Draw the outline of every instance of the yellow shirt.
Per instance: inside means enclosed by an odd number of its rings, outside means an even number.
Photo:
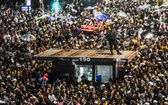
[[[148,46],[145,45],[141,45],[140,48],[144,48]]]
[[[108,102],[106,101],[104,102],[102,102],[97,105],[108,105]]]
[[[108,30],[111,30],[111,27],[109,25]]]
[[[131,23],[135,23],[134,22],[133,18],[130,19]]]
[[[144,21],[141,19],[138,21],[142,23]]]
[[[135,38],[131,40],[135,43],[139,42],[137,40],[137,39],[136,40]]]

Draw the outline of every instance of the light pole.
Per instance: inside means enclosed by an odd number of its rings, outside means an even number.
[[[44,15],[44,4],[43,0],[39,0],[40,6],[41,11],[42,9],[42,15]]]
[[[57,17],[58,7],[58,0],[54,0],[55,4],[54,8],[55,10],[55,17],[57,21]]]

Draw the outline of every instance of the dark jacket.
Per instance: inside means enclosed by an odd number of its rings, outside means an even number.
[[[107,40],[112,40],[116,39],[116,33],[113,31],[109,30],[107,33],[106,38],[107,36]]]

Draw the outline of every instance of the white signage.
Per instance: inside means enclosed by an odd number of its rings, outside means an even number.
[[[31,7],[27,8],[29,7],[22,7],[21,10],[24,11],[30,11],[31,9]]]
[[[80,56],[79,61],[84,62],[90,62],[90,58],[85,57],[81,57]]]
[[[26,6],[31,6],[31,0],[26,0]]]

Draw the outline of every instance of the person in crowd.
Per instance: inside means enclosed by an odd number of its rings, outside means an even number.
[[[107,37],[108,43],[109,41],[111,55],[115,54],[113,52],[113,46],[114,48],[114,49],[118,52],[116,53],[121,55],[121,51],[120,53],[117,43],[117,33],[113,30],[115,29],[111,28],[107,31],[106,39]]]

